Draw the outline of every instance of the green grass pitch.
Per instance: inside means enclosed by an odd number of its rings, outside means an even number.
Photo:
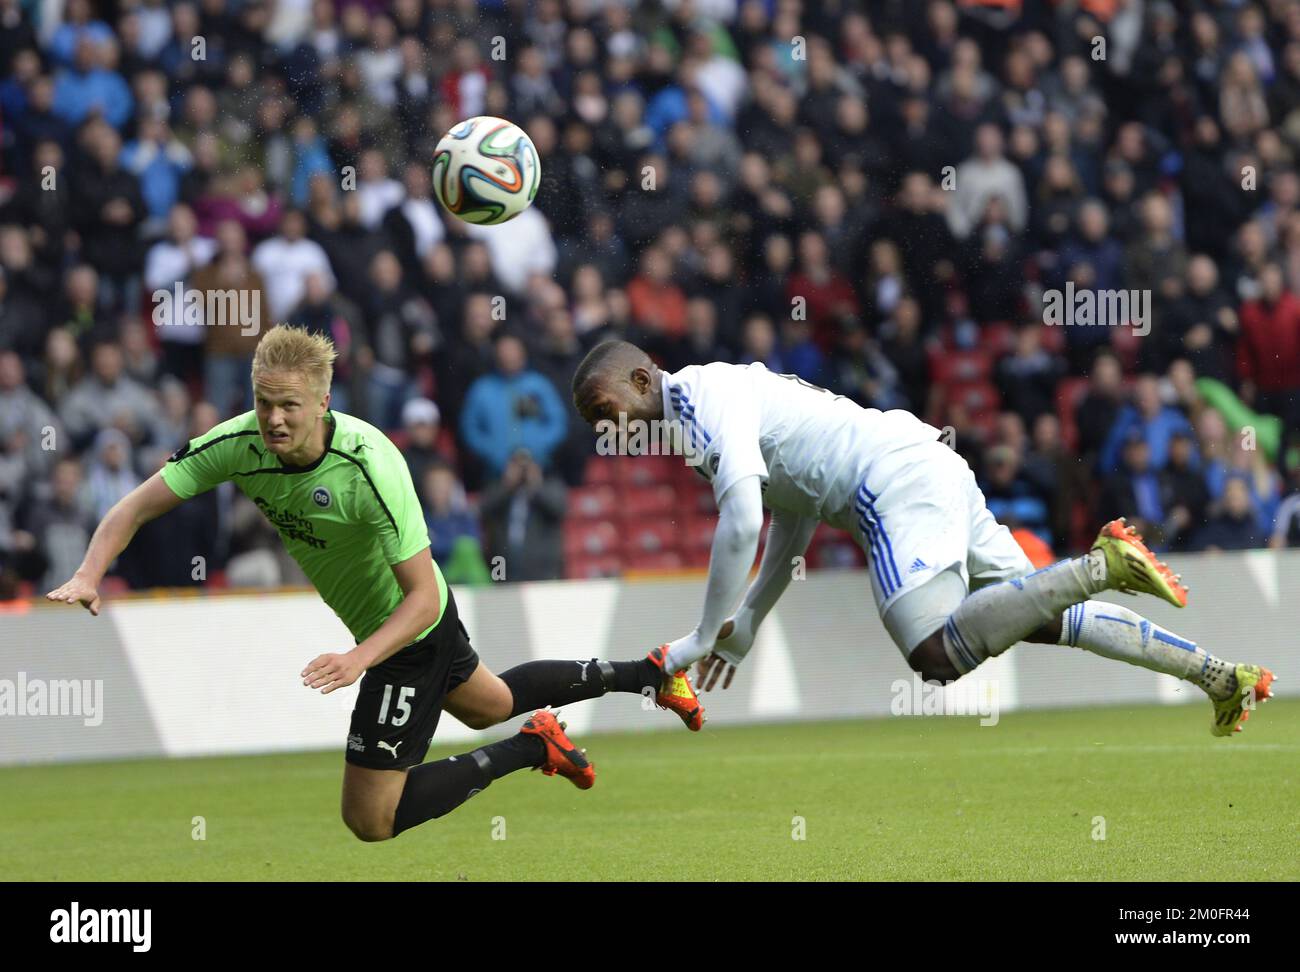
[[[501,780],[450,815],[382,844],[360,844],[337,816],[342,758],[340,752],[9,768],[0,771],[0,871],[7,880],[684,880],[768,879],[1061,880],[1298,880],[1300,869],[1300,700],[1276,700],[1255,714],[1244,734],[1228,741],[1208,734],[1209,705],[1008,713],[997,727],[981,728],[976,718],[906,718],[683,731],[580,738],[599,768],[597,786],[584,794],[561,779],[523,772]],[[206,840],[193,840],[191,820],[205,817]],[[442,746],[431,759],[456,751]]]

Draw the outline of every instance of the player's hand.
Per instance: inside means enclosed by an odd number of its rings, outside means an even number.
[[[717,655],[712,653],[697,663],[696,682],[696,688],[700,691],[709,691],[715,686],[719,678],[726,672],[721,688],[725,690],[731,685],[736,670],[736,666]]]
[[[93,616],[98,616],[100,610],[101,600],[95,585],[75,574],[72,578],[59,587],[45,594],[48,601],[63,602],[69,604],[79,603],[88,609]]]
[[[353,684],[365,671],[365,666],[352,652],[323,654],[312,660],[300,675],[304,678],[303,684],[311,689],[320,688],[322,694],[328,694],[337,689]]]

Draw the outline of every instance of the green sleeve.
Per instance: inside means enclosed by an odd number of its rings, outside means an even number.
[[[366,470],[373,487],[368,498],[365,518],[377,530],[386,562],[390,565],[401,563],[430,545],[426,522],[406,461],[395,445],[386,440],[372,454]]]
[[[160,472],[164,481],[182,500],[202,493],[229,479],[236,468],[235,463],[242,450],[247,450],[249,444],[257,445],[259,435],[254,418],[250,429],[249,415],[243,415],[228,420],[215,426],[206,433],[193,439],[170,456]]]

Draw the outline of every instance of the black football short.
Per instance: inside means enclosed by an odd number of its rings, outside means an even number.
[[[470,678],[480,661],[458,616],[455,599],[448,587],[446,609],[438,625],[424,639],[405,648],[365,673],[360,683],[359,695],[352,713],[346,751],[346,762],[371,769],[405,769],[421,764],[433,739],[446,695]]]

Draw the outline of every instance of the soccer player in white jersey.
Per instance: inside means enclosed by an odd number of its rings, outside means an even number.
[[[1253,700],[1268,698],[1274,675],[1260,666],[1229,663],[1126,608],[1091,598],[1105,589],[1151,594],[1183,608],[1188,590],[1121,519],[1106,524],[1089,553],[1036,571],[1009,532],[989,512],[967,462],[940,441],[940,431],[905,411],[865,409],[850,400],[762,366],[716,363],[664,373],[634,344],[613,340],[593,348],[573,375],[575,408],[600,432],[603,422],[680,422],[690,463],[711,482],[720,513],[711,553],[702,620],[695,630],[665,646],[665,672],[684,670],[697,661],[699,688],[712,688],[725,668],[724,689],[753,643],[756,632],[791,580],[791,559],[804,553],[819,521],[851,533],[868,554],[872,590],[883,624],[911,667],[927,680],[953,681],[1020,641],[1065,645],[1186,679],[1204,690],[1214,705],[1213,734],[1228,737],[1245,723]],[[758,544],[765,505],[772,511],[766,547],[756,580],[745,589]]]

